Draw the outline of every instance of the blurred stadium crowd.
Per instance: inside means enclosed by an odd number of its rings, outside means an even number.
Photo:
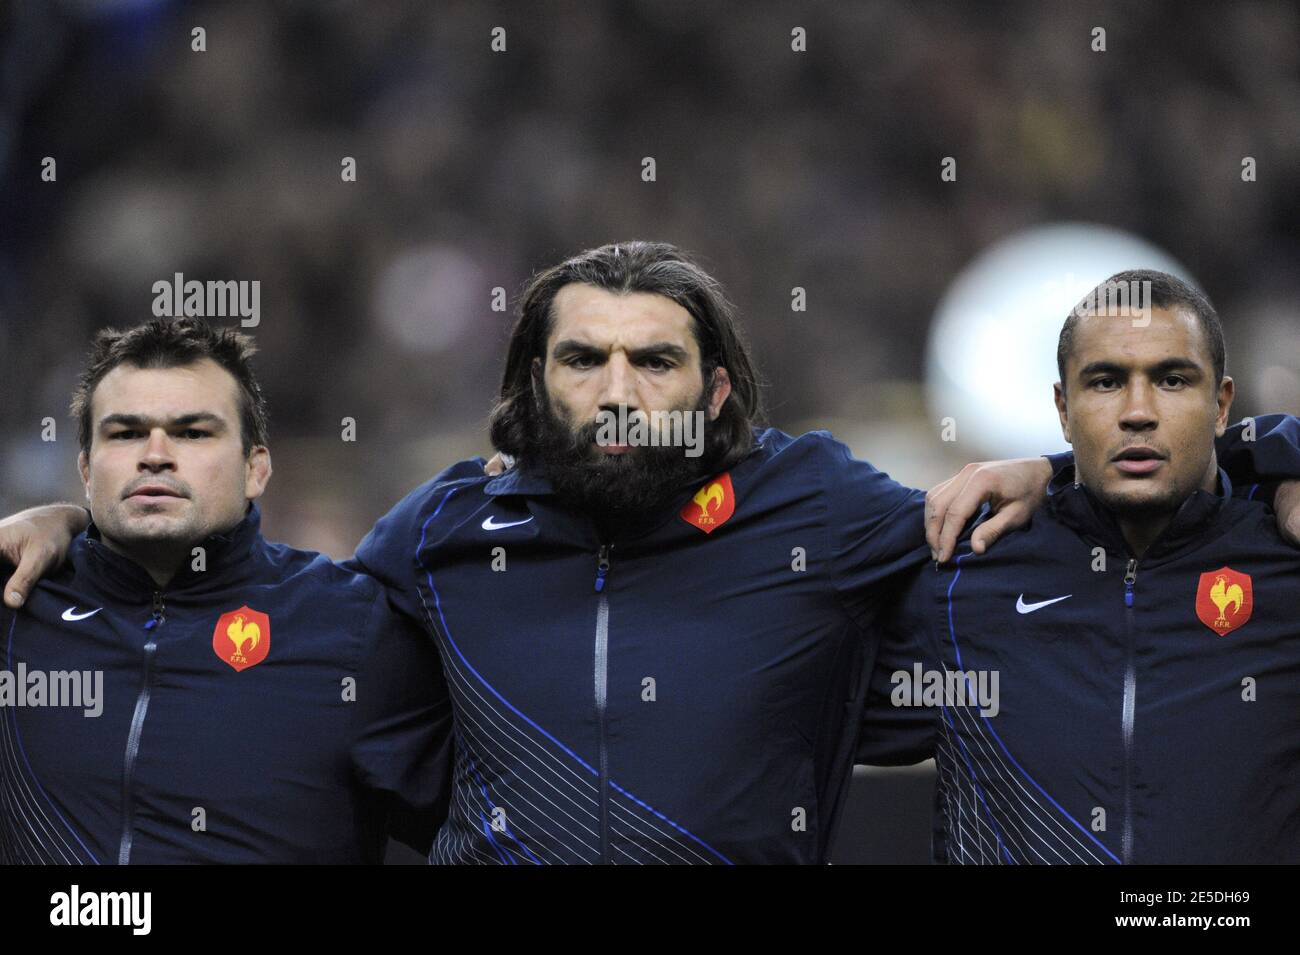
[[[92,332],[150,318],[154,281],[186,277],[261,281],[260,372],[270,402],[276,475],[264,504],[268,536],[345,557],[373,521],[414,485],[460,457],[489,451],[485,427],[512,315],[491,310],[492,288],[516,292],[532,271],[585,247],[630,237],[663,239],[699,253],[735,299],[767,380],[771,422],[788,430],[831,426],[872,462],[910,483],[926,484],[997,448],[941,447],[920,390],[927,325],[949,282],[983,248],[1029,225],[1065,220],[1105,223],[1140,234],[1183,261],[1220,306],[1242,413],[1300,410],[1300,9],[1293,3],[932,4],[897,1],[804,4],[392,2],[17,2],[0,11],[0,513],[53,498],[80,499],[67,398]],[[943,156],[958,158],[958,181],[939,181]],[[791,312],[791,287],[807,289],[808,311]],[[1257,158],[1257,182],[1241,181],[1242,157]],[[41,441],[42,418],[58,419],[58,441]],[[357,419],[357,442],[339,440],[344,416]],[[1106,27],[1107,52],[1090,49],[1092,27]],[[806,28],[808,52],[791,51],[793,27]],[[341,181],[342,157],[356,158],[357,182]],[[656,158],[657,182],[641,181],[642,157]],[[56,157],[57,182],[40,180],[44,156]],[[206,53],[191,50],[191,28],[206,30]],[[506,52],[489,49],[495,26],[506,28]]]

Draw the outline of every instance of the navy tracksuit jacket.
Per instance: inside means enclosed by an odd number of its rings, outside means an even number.
[[[456,761],[450,813],[431,854],[432,862],[493,864],[822,862],[826,859],[852,766],[868,676],[877,656],[877,611],[893,597],[899,573],[924,563],[923,493],[900,486],[821,431],[795,438],[772,429],[756,433],[756,450],[729,472],[684,488],[648,531],[630,539],[603,540],[592,520],[559,502],[546,480],[524,469],[486,478],[479,459],[463,462],[410,493],[363,540],[354,565],[383,580],[398,608],[423,622],[438,643],[455,712]],[[1295,446],[1295,433],[1274,433],[1261,421],[1261,440],[1225,455],[1255,468],[1258,447]]]
[[[1232,494],[1230,480],[1220,471],[1221,493],[1195,492],[1141,558],[1132,555],[1114,518],[1073,476],[1072,464],[1057,471],[1046,502],[1027,527],[1009,534],[982,556],[964,546],[953,562],[921,569],[901,592],[873,683],[875,695],[861,745],[892,762],[917,761],[937,748],[936,859],[953,863],[1300,863],[1300,552],[1280,538],[1270,507]],[[918,665],[922,672],[951,673],[966,696],[932,697],[930,707],[907,706]],[[980,677],[998,673],[997,707],[977,698]]]
[[[0,706],[0,861],[7,863],[345,863],[382,861],[386,830],[425,850],[445,808],[450,715],[436,655],[426,636],[390,609],[382,587],[317,555],[264,541],[256,506],[235,530],[204,541],[206,568],[189,565],[161,592],[141,567],[104,547],[94,526],[74,541],[68,565],[40,582],[21,611],[0,610],[4,671],[25,673],[28,691],[53,671],[102,672],[102,713],[88,717],[84,706]]]
[[[520,468],[491,479],[471,460],[419,487],[378,523],[357,552],[358,562],[399,594],[402,608],[424,620],[438,643],[455,709],[457,766],[449,819],[438,835],[431,859],[443,863],[659,863],[814,862],[823,859],[848,772],[862,703],[861,682],[878,581],[923,559],[922,493],[902,487],[821,432],[793,438],[771,429],[757,435],[758,449],[726,475],[687,486],[647,533],[633,539],[602,541],[592,520],[562,505],[545,480]]]

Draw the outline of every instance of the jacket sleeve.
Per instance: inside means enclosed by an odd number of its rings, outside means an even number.
[[[365,653],[358,668],[355,704],[356,731],[351,753],[355,776],[366,792],[369,808],[380,815],[388,834],[426,855],[447,811],[451,788],[453,741],[450,698],[435,645],[423,630],[393,607],[381,591],[370,614]]]
[[[1233,484],[1233,497],[1250,497],[1272,505],[1280,481],[1300,479],[1300,417],[1278,414],[1267,414],[1248,419],[1230,427],[1216,442],[1216,452],[1219,465],[1224,468]]]
[[[362,541],[351,559],[342,563],[343,567],[351,572],[364,574],[378,580],[389,592],[390,603],[397,611],[420,624],[424,618],[416,583],[418,567],[417,554],[426,514],[433,499],[444,486],[455,480],[483,476],[483,458],[474,458],[459,462],[413,490],[380,519]]]
[[[876,617],[895,585],[889,582],[897,573],[922,565],[930,556],[924,533],[924,491],[905,487],[868,463],[854,458],[846,446],[827,435],[821,435],[820,463],[822,471],[831,570],[834,587],[846,611],[865,632],[873,629]]]
[[[895,596],[881,614],[879,625],[881,637],[870,679],[855,762],[873,765],[910,765],[934,756],[939,715],[933,706],[911,706],[911,693],[902,692],[911,682],[917,665],[924,669],[932,665],[927,658],[928,634],[924,609],[932,603],[926,599],[925,588],[930,585],[935,571],[926,564],[901,574]]]

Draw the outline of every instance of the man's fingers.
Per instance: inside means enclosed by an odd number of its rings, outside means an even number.
[[[951,478],[933,487],[927,492],[924,515],[925,531],[927,543],[933,553],[936,549],[938,540],[938,533],[941,522],[940,503]]]
[[[952,559],[962,533],[988,497],[988,491],[984,486],[984,482],[975,480],[976,466],[968,465],[962,471],[970,470],[964,480],[960,474],[952,480],[958,486],[951,496],[944,512],[944,523],[939,532],[939,554],[936,558],[941,565]]]
[[[29,559],[25,559],[19,565],[4,585],[3,598],[4,604],[12,609],[17,609],[22,606],[30,592],[34,582],[39,576],[33,572],[33,562]]]
[[[1300,546],[1300,513],[1293,512],[1286,522],[1283,528],[1283,533],[1293,545]]]
[[[513,456],[498,451],[486,464],[484,468],[486,474],[493,477],[499,476],[513,467],[515,462]]]
[[[944,521],[953,498],[957,494],[965,480],[960,473],[936,486],[927,493],[926,506],[926,539],[933,556],[937,556],[939,552]]]
[[[17,609],[22,605],[30,589],[30,580],[22,559],[25,551],[29,549],[25,536],[20,534],[13,526],[0,530],[0,560],[15,565],[15,572],[8,577],[0,594],[3,604],[12,609]]]
[[[1280,483],[1274,498],[1274,506],[1281,534],[1293,544],[1300,547],[1300,481],[1288,480]]]
[[[999,539],[1007,531],[1023,524],[1027,515],[1025,506],[1018,502],[1007,505],[981,524],[972,532],[971,541],[972,550],[977,554],[982,554]]]
[[[5,605],[17,610],[27,600],[38,580],[57,567],[64,560],[65,552],[63,548],[28,538],[20,542],[17,548],[6,548],[6,553],[16,550],[18,556],[15,571],[4,586],[3,599]]]
[[[937,560],[941,563],[951,559],[962,532],[968,522],[978,511],[987,496],[986,492],[974,483],[972,474],[966,481],[959,492],[952,499],[946,510],[939,536]]]

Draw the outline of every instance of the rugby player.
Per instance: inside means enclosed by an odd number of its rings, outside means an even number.
[[[272,476],[264,399],[248,360],[254,348],[247,336],[188,318],[100,332],[73,402],[82,444],[78,464],[94,522],[72,542],[69,563],[39,581],[21,610],[0,608],[3,672],[0,690],[0,860],[6,863],[349,863],[382,861],[389,832],[425,852],[445,810],[451,719],[437,656],[421,631],[390,608],[383,587],[320,556],[264,540],[257,503]],[[76,688],[81,699],[61,698],[60,687]]]
[[[1234,392],[1220,320],[1207,296],[1170,274],[1138,270],[1113,276],[1107,283],[1151,283],[1150,324],[1079,306],[1061,329],[1055,399],[1063,432],[1075,455],[1054,473],[1045,503],[1028,523],[983,555],[962,544],[953,563],[916,570],[900,595],[874,683],[876,694],[863,731],[862,749],[887,762],[919,761],[937,747],[938,778],[936,858],[953,863],[1294,863],[1300,860],[1300,640],[1300,551],[1282,537],[1258,486],[1237,489],[1216,456],[1215,438],[1225,433]],[[1295,461],[1282,442],[1259,460],[1259,470],[1285,473]]]

